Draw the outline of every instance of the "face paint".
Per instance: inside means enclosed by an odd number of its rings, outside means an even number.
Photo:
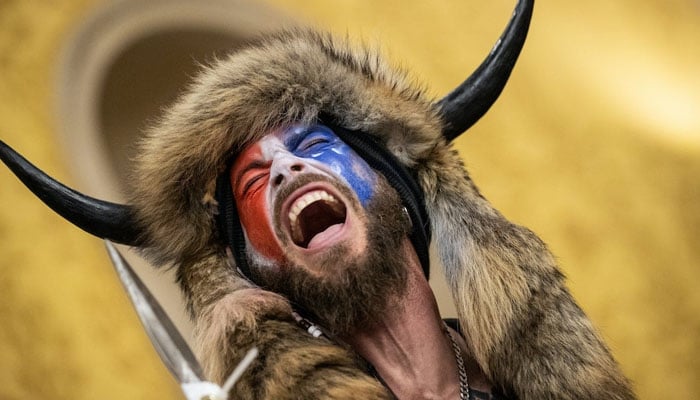
[[[287,149],[298,157],[317,161],[327,166],[337,176],[342,177],[356,194],[362,205],[366,206],[374,192],[376,174],[363,159],[346,144],[328,127],[321,125],[315,125],[310,127],[295,126],[284,131],[281,136]]]
[[[346,184],[356,195],[361,205],[365,207],[374,194],[377,176],[365,161],[327,127],[320,125],[304,126],[296,125],[289,128],[273,133],[250,145],[240,154],[231,168],[230,177],[239,215],[249,241],[253,248],[264,257],[274,261],[281,261],[285,258],[278,239],[274,233],[272,217],[273,191],[271,181],[283,177],[293,179],[293,175],[304,172],[312,172],[322,174]]]
[[[270,163],[263,160],[260,143],[256,143],[246,148],[235,161],[231,169],[231,185],[236,203],[240,220],[249,241],[260,254],[275,261],[283,261],[283,257],[281,249],[276,238],[273,233],[267,199],[267,185],[269,181],[269,169]]]

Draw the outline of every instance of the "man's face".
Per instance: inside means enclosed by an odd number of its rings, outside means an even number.
[[[361,158],[324,125],[294,126],[276,131],[245,148],[231,168],[231,181],[239,216],[247,238],[251,277],[267,289],[283,294],[333,332],[350,332],[357,327],[378,321],[390,303],[404,292],[406,287],[406,246],[410,223],[402,211],[401,201],[396,191]]]
[[[240,217],[250,245],[267,264],[281,266],[290,261],[313,268],[319,264],[315,261],[341,246],[352,254],[361,254],[366,244],[364,209],[375,193],[377,175],[366,163],[328,127],[321,125],[302,126],[296,125],[273,132],[245,148],[231,168],[231,182]]]

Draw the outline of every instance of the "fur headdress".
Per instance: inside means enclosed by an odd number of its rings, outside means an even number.
[[[46,203],[89,233],[141,247],[154,263],[175,265],[179,280],[197,325],[201,353],[209,359],[209,371],[220,378],[236,354],[234,348],[252,341],[262,342],[266,331],[271,344],[282,328],[268,329],[265,320],[287,321],[290,307],[282,298],[250,286],[233,272],[215,222],[220,208],[215,196],[217,177],[224,172],[228,162],[241,148],[279,127],[294,123],[311,123],[327,117],[340,127],[368,137],[410,171],[420,187],[434,238],[463,326],[471,330],[465,339],[475,359],[493,381],[521,398],[549,398],[554,393],[584,393],[583,398],[594,398],[600,389],[609,397],[611,387],[627,387],[605,346],[563,286],[563,277],[543,243],[530,231],[506,221],[479,193],[449,143],[487,111],[503,89],[525,40],[534,1],[520,0],[508,28],[485,61],[461,86],[438,102],[428,98],[402,73],[391,68],[375,53],[312,31],[294,30],[270,36],[206,67],[186,92],[147,133],[136,161],[131,198],[128,207],[84,197],[40,174],[2,143],[1,157]],[[563,370],[545,374],[558,366]]]

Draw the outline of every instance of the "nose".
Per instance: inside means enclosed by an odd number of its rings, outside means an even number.
[[[273,161],[271,168],[271,180],[273,187],[278,187],[284,182],[292,179],[292,178],[300,173],[304,172],[305,168],[303,161],[295,157],[286,155],[280,157],[276,157]]]

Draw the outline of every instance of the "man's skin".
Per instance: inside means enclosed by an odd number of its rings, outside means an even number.
[[[286,261],[293,260],[295,267],[304,268],[320,279],[333,279],[333,268],[343,268],[338,265],[318,265],[324,253],[342,244],[344,248],[344,257],[361,257],[367,246],[365,206],[375,193],[376,173],[328,128],[321,126],[292,126],[275,131],[245,148],[238,156],[231,169],[231,181],[242,224],[255,259],[267,268],[290,268]],[[385,309],[376,311],[380,317],[370,324],[359,324],[347,332],[334,332],[373,366],[378,375],[399,399],[438,399],[459,398],[459,378],[455,354],[439,313],[436,301],[411,243],[407,237],[403,240],[403,264],[407,270],[406,287],[386,303]],[[328,175],[349,187],[359,207],[347,207],[347,216],[343,223],[335,223],[309,238],[293,227],[306,203],[305,198],[312,202],[312,195],[325,196],[324,191],[348,205],[354,202],[325,182],[311,182],[294,191],[286,198],[277,198],[285,184],[305,174]],[[470,357],[465,342],[452,330],[452,335],[461,347],[471,388],[490,393],[490,384]],[[281,229],[296,238],[293,245],[277,236]],[[281,210],[274,212],[276,201]]]
[[[380,324],[359,328],[355,331],[343,337],[362,357],[372,364],[386,384],[399,399],[459,399],[459,383],[456,360],[451,343],[445,332],[434,295],[423,273],[410,241],[406,240],[404,246],[409,273],[408,286],[405,296],[399,298],[384,313]],[[468,355],[465,343],[456,331],[451,330],[452,337],[459,343],[466,365],[470,388],[490,393],[491,385],[475,363]]]

